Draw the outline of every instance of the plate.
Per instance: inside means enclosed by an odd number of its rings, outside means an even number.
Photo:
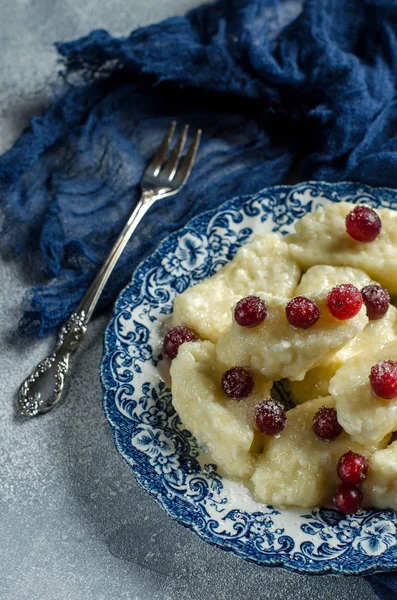
[[[136,269],[131,282],[120,294],[105,334],[101,376],[104,410],[111,427],[116,447],[131,469],[139,484],[175,519],[209,543],[236,554],[243,559],[267,566],[277,566],[305,574],[360,574],[395,569],[397,565],[397,513],[392,510],[363,510],[348,518],[331,509],[280,509],[255,502],[242,484],[219,475],[216,466],[201,454],[194,437],[182,425],[172,405],[166,366],[161,345],[165,324],[169,318],[176,295],[213,274],[234,255],[239,246],[251,240],[255,233],[277,231],[284,233],[292,231],[295,221],[316,208],[330,202],[346,201],[390,208],[397,205],[397,192],[389,189],[376,189],[350,183],[329,184],[321,182],[309,182],[292,187],[280,186],[266,189],[255,195],[234,198],[215,210],[203,213],[164,241],[157,250]]]

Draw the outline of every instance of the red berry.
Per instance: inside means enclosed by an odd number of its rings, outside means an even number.
[[[363,299],[360,291],[356,287],[351,284],[342,284],[333,288],[329,293],[327,299],[327,304],[330,311],[333,316],[340,320],[344,320],[352,318],[357,315],[361,308],[363,303]]]
[[[361,290],[362,297],[367,310],[368,319],[375,320],[382,318],[386,313],[389,307],[390,298],[387,290],[380,286],[375,284],[370,284]]]
[[[286,413],[284,407],[279,401],[278,401],[271,398],[260,401],[255,408],[255,416],[254,414],[256,428],[262,433],[269,435],[274,435],[280,433],[284,428],[286,420]]]
[[[173,359],[177,356],[179,346],[185,342],[195,341],[197,338],[195,334],[189,329],[183,326],[180,326],[175,328],[168,331],[164,338],[163,347],[165,353],[168,358]]]
[[[328,441],[333,440],[341,434],[343,430],[337,419],[337,414],[335,409],[331,407],[323,406],[316,413],[313,418],[312,427],[317,438]]]
[[[361,507],[363,496],[361,491],[356,487],[352,485],[346,483],[342,483],[337,489],[333,499],[333,502],[336,507],[338,511],[344,514],[352,514],[359,510]]]
[[[232,368],[223,373],[221,382],[223,391],[231,398],[238,400],[246,398],[252,393],[254,386],[254,381],[250,372],[246,369],[242,367],[232,367]]]
[[[361,242],[373,242],[379,234],[381,230],[382,224],[380,219],[376,212],[372,208],[360,205],[355,207],[346,217],[346,232],[354,239]]]
[[[235,321],[241,326],[246,327],[255,327],[261,324],[268,316],[268,308],[265,302],[257,296],[251,295],[240,300],[235,307],[234,314]]]
[[[288,302],[285,310],[287,319],[292,326],[303,329],[307,329],[316,323],[320,316],[320,311],[316,303],[312,300],[303,296],[297,296]]]
[[[368,470],[368,463],[363,455],[349,451],[340,458],[337,465],[337,473],[342,482],[353,485],[356,485],[362,482],[366,477]]]
[[[371,368],[369,379],[370,379],[370,384],[373,392],[378,396],[385,399],[390,399],[397,396],[397,362],[392,360],[380,360],[376,365]]]

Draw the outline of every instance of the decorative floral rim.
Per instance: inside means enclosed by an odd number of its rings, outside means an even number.
[[[165,239],[155,252],[138,266],[129,285],[121,292],[105,333],[101,375],[104,412],[111,426],[115,445],[140,485],[175,519],[207,542],[258,564],[279,567],[304,574],[366,574],[397,569],[397,513],[392,510],[364,510],[352,517],[344,517],[333,509],[315,508],[309,514],[307,509],[278,509],[255,502],[241,485],[219,475],[216,466],[203,461],[195,440],[184,428],[172,406],[170,389],[166,385],[166,363],[161,354],[162,325],[171,311],[175,295],[212,274],[235,254],[237,248],[259,231],[290,232],[296,220],[319,205],[329,202],[347,201],[391,208],[397,204],[397,192],[390,189],[377,189],[351,183],[328,184],[321,182],[309,182],[293,186],[278,186],[264,190],[252,196],[237,197],[195,218],[182,229]]]

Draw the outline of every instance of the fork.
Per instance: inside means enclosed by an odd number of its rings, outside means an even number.
[[[200,141],[201,130],[197,130],[190,146],[183,158],[182,156],[188,133],[189,125],[185,126],[167,160],[164,162],[171,145],[177,122],[172,122],[157,151],[144,173],[141,182],[141,197],[129,218],[107,258],[76,309],[59,331],[55,348],[52,354],[38,364],[35,371],[23,382],[19,390],[18,401],[19,410],[22,416],[31,417],[48,412],[60,401],[64,390],[65,378],[69,370],[70,356],[81,343],[94,310],[105,285],[126,245],[145,214],[156,201],[162,198],[173,195],[180,191],[191,173]]]

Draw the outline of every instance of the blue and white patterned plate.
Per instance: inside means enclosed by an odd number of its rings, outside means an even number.
[[[105,413],[110,423],[117,449],[130,466],[138,482],[171,516],[208,542],[248,560],[267,566],[279,566],[302,573],[325,573],[358,574],[397,568],[397,514],[392,510],[367,510],[346,518],[332,509],[279,509],[255,502],[242,485],[219,475],[216,466],[200,459],[196,441],[181,423],[172,406],[165,365],[161,352],[162,327],[171,312],[175,296],[190,286],[208,277],[233,256],[240,245],[250,240],[254,233],[272,231],[289,232],[298,218],[326,203],[344,200],[389,208],[397,205],[397,192],[389,189],[375,189],[348,183],[332,184],[311,182],[291,187],[283,186],[266,189],[255,195],[236,198],[194,219],[185,227],[165,240],[154,254],[139,265],[131,282],[120,295],[105,334],[104,353],[101,369]]]

